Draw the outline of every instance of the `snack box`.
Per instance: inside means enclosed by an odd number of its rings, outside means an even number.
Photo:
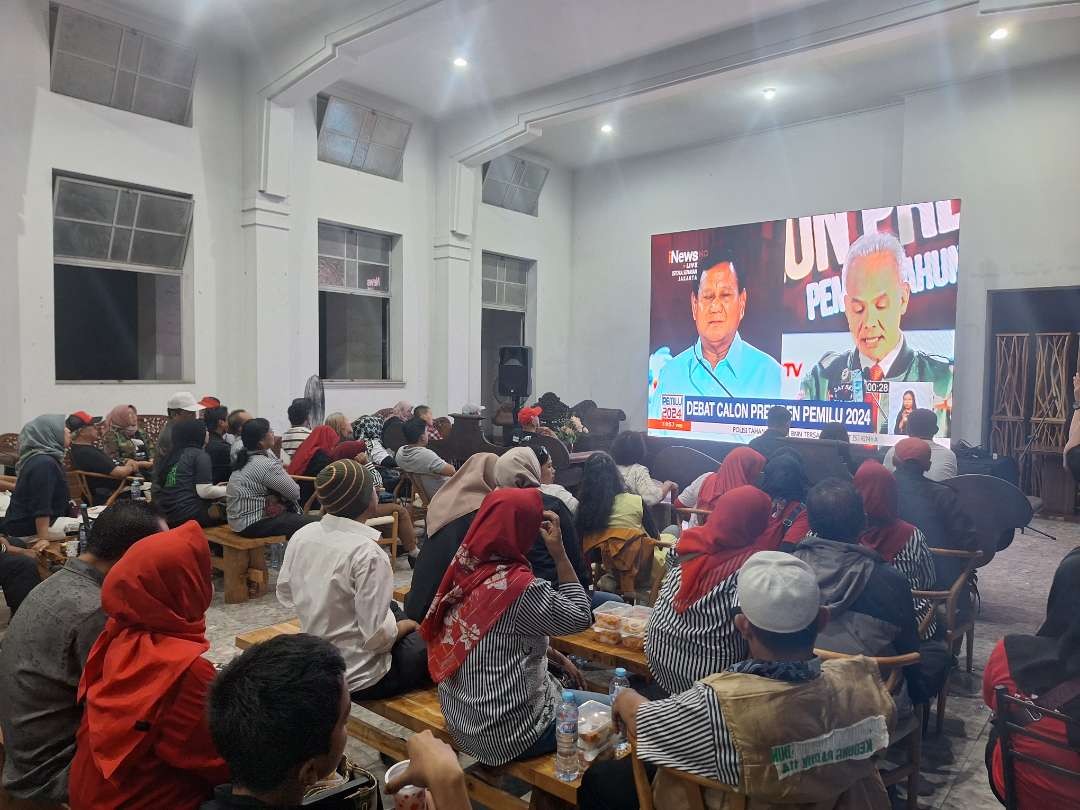
[[[593,624],[591,628],[598,641],[607,644],[616,645],[620,643],[621,637],[621,632],[618,627],[604,626],[597,624]]]
[[[620,630],[624,635],[644,636],[645,631],[652,614],[652,608],[644,606],[625,606],[629,608],[620,615]]]
[[[609,628],[617,632],[620,630],[622,617],[630,612],[634,607],[618,602],[607,602],[594,609],[593,613],[595,622],[594,627],[600,627]]]
[[[579,706],[578,733],[578,745],[581,750],[595,752],[607,745],[610,740],[614,730],[610,707],[602,703],[590,700]]]

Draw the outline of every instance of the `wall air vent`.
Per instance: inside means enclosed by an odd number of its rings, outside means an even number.
[[[54,92],[178,124],[190,126],[196,53],[192,50],[108,20],[62,5],[52,4],[50,8],[51,64],[51,88]]]
[[[410,123],[396,117],[335,96],[319,95],[317,101],[318,159],[328,162],[399,181],[402,176],[403,156],[411,129]]]
[[[503,155],[483,165],[482,199],[484,203],[534,216],[538,216],[538,199],[549,172],[548,168],[536,163],[510,155]]]

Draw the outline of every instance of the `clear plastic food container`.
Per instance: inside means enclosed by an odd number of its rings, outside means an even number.
[[[603,626],[599,624],[594,624],[591,628],[598,641],[602,643],[616,645],[620,643],[621,633],[619,627]]]
[[[578,744],[580,749],[587,752],[596,752],[608,744],[614,731],[610,707],[602,703],[590,700],[579,706],[578,735]]]
[[[607,602],[594,609],[593,613],[595,622],[594,627],[605,627],[617,631],[621,628],[621,619],[633,609],[632,606],[617,602]]]

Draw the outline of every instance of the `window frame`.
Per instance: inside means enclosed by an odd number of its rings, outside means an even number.
[[[491,251],[483,250],[481,254],[481,308],[518,312],[527,315],[529,310],[530,277],[535,268],[536,261]],[[489,302],[484,296],[484,284],[489,282],[497,285],[496,290],[503,290],[503,302],[493,301]],[[519,288],[525,302],[520,306],[506,303],[506,288]],[[519,265],[516,269],[524,273],[525,277],[523,282],[512,281],[507,278],[509,267],[507,263],[512,263]],[[497,272],[501,271],[502,278],[489,278],[486,274],[487,264],[484,260],[492,256],[496,261],[495,268]]]
[[[53,187],[51,215],[55,241],[55,222],[59,220],[110,228],[110,239],[107,254],[111,256],[117,228],[131,230],[131,238],[127,253],[128,262],[121,262],[108,258],[98,259],[57,254],[53,243],[53,262],[82,267],[113,269],[169,275],[183,275],[191,242],[194,208],[194,198],[189,195],[110,181],[57,171],[53,173]],[[118,191],[118,195],[126,191],[136,193],[136,203],[130,226],[118,224],[117,219],[120,211],[119,196],[113,210],[112,223],[107,223],[61,215],[57,213],[61,182],[67,182]],[[134,247],[136,231],[183,238],[183,248],[176,268],[154,265],[131,263],[131,255]],[[137,227],[139,211],[144,195],[169,200],[173,202],[186,202],[188,206],[184,233]]]
[[[316,259],[315,264],[316,294],[323,293],[350,295],[381,299],[386,302],[386,332],[384,353],[382,360],[387,376],[380,378],[352,378],[330,377],[324,378],[323,382],[330,387],[403,387],[405,383],[402,372],[401,344],[403,340],[401,299],[403,240],[403,235],[378,229],[362,227],[326,218],[319,218],[316,222]],[[365,264],[385,268],[387,275],[386,291],[325,284],[318,279],[318,263],[320,258],[331,258],[348,262],[348,250],[345,257],[321,253],[318,246],[320,227],[324,225],[343,229],[354,234],[362,233],[389,239],[388,263],[365,261],[359,260],[359,249],[355,260],[359,266]],[[322,368],[324,364],[320,339],[318,367]],[[319,321],[318,332],[322,331],[323,325]]]
[[[194,353],[195,326],[194,321],[193,225],[195,204],[195,197],[188,193],[163,189],[56,169],[52,173],[52,204],[50,228],[55,228],[57,200],[61,179],[115,190],[119,193],[129,191],[188,203],[188,209],[183,251],[177,268],[167,268],[156,265],[146,265],[102,259],[56,255],[55,244],[51,239],[51,282],[55,277],[56,266],[60,265],[91,270],[114,270],[139,274],[176,277],[179,281],[180,365],[180,377],[103,379],[60,379],[56,372],[56,346],[54,341],[51,360],[53,364],[52,377],[55,385],[158,385],[195,384]],[[59,219],[109,227],[114,231],[118,226],[116,222],[120,206],[118,198],[111,224],[62,216]],[[132,219],[132,243],[135,230],[179,236],[171,232],[136,228],[139,198]],[[51,299],[55,321],[56,291],[53,287]],[[110,252],[115,233],[110,233]],[[132,254],[129,245],[128,258]]]

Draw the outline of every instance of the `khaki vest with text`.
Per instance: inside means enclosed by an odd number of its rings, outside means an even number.
[[[865,729],[882,726],[874,717],[883,717],[888,730],[895,726],[895,706],[873,661],[862,656],[823,662],[821,676],[804,683],[791,683],[748,674],[720,673],[701,680],[716,693],[727,729],[740,758],[740,784],[736,791],[749,797],[747,807],[756,810],[793,810],[797,807],[806,810],[889,810],[889,801],[872,758],[865,754],[879,747],[870,743]],[[655,785],[657,809],[672,810],[686,806],[683,786],[674,783],[674,777],[662,770]],[[708,789],[706,797],[709,808],[724,808],[730,793]],[[812,741],[828,733],[851,728],[848,739],[814,746]],[[788,774],[781,778],[781,768]]]

